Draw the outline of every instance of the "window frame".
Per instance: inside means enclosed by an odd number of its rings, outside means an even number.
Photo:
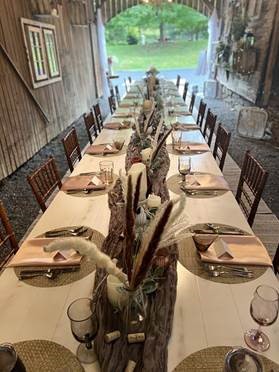
[[[55,26],[54,25],[36,21],[24,18],[21,18],[21,21],[24,43],[27,56],[29,69],[31,77],[33,88],[37,88],[51,84],[62,80],[60,60],[58,50],[56,34]],[[36,73],[36,68],[29,33],[30,31],[39,34],[39,38],[41,47],[41,52],[44,71],[46,73],[41,76]],[[57,73],[53,73],[51,66],[51,57],[48,52],[47,47],[46,34],[53,36],[55,55],[56,60],[57,64]]]

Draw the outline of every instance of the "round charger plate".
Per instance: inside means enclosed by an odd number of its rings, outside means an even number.
[[[181,156],[185,155],[186,156],[202,155],[210,151],[208,150],[210,149],[206,150],[190,151],[184,152],[180,152],[174,149],[173,148],[172,144],[167,144],[167,149],[169,153],[174,155]]]
[[[26,284],[36,287],[47,288],[52,287],[56,287],[70,284],[83,278],[92,273],[96,268],[95,264],[91,261],[87,260],[84,256],[81,261],[80,268],[78,271],[69,272],[61,273],[56,277],[50,279],[44,276],[40,276],[32,278],[21,280]],[[105,239],[105,237],[101,233],[94,229],[88,228],[88,231],[90,231],[90,240],[94,243],[100,250]],[[31,267],[15,267],[14,270],[17,277],[20,278],[20,272],[23,270],[39,270],[43,269],[47,271],[48,267],[42,266]],[[75,228],[75,226],[71,226],[70,228]],[[87,237],[85,232],[83,236]],[[64,237],[69,237],[69,235],[65,235]],[[61,236],[56,238],[58,239],[63,237]],[[57,228],[52,231],[58,230]],[[82,235],[78,236],[82,238]],[[44,235],[38,236],[43,237]]]
[[[82,191],[74,193],[70,193],[67,195],[78,197],[88,197],[105,195],[106,194],[113,189],[115,182],[119,177],[118,175],[114,174],[113,175],[113,181],[111,184],[107,185],[106,184],[106,188],[102,190],[93,191],[88,193]],[[67,194],[67,193],[65,190],[64,192]]]
[[[226,354],[233,348],[229,346],[217,346],[215,347],[211,347],[200,350],[190,355],[183,360],[174,370],[174,372],[224,372],[225,360]],[[257,356],[261,361],[263,365],[265,371],[270,371],[279,372],[279,365],[267,358],[262,355],[257,354]]]
[[[182,194],[185,192],[181,190],[181,184],[178,182],[181,182],[182,178],[179,174],[176,174],[167,179],[167,185],[168,189],[176,194]],[[212,192],[206,193],[205,194],[201,193],[195,193],[195,190],[189,190],[189,193],[186,193],[187,198],[188,197],[201,199],[206,198],[211,198],[224,195],[224,194],[229,191],[225,190],[212,190]],[[203,172],[199,172],[200,175]],[[187,177],[186,175],[186,179],[187,181]],[[198,172],[195,173],[198,174]]]
[[[96,157],[100,157],[104,159],[105,158],[115,157],[121,155],[126,154],[127,148],[127,146],[125,145],[123,145],[122,149],[116,153],[110,154],[106,154],[104,155],[100,153],[101,154],[86,154],[88,155]],[[127,118],[128,121],[131,118]],[[123,121],[125,119],[124,117]]]
[[[74,354],[69,350],[63,346],[51,341],[43,340],[31,340],[29,341],[24,341],[16,343],[14,345],[16,351],[23,363],[27,372],[84,372],[84,369]]]
[[[192,273],[204,279],[212,281],[217,283],[232,284],[239,284],[249,282],[254,280],[258,278],[263,275],[266,271],[268,267],[258,266],[253,266],[249,265],[249,268],[254,274],[253,278],[246,278],[234,276],[227,277],[225,276],[213,277],[206,269],[203,262],[202,262],[198,253],[196,247],[192,238],[186,239],[178,244],[178,249],[179,255],[178,259],[181,264],[188,270]],[[188,228],[190,233],[194,230],[200,230],[205,228],[205,225],[201,224],[197,224]],[[230,227],[231,226],[219,224],[220,228]],[[243,231],[246,235],[250,235],[244,231]]]

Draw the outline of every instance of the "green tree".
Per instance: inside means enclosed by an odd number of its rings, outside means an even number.
[[[160,42],[164,42],[166,35],[166,29],[175,27],[180,33],[191,35],[193,37],[206,32],[207,28],[207,18],[194,10],[182,4],[165,3],[159,6],[155,6],[150,4],[140,5],[130,8],[113,18],[106,26],[107,38],[109,42],[123,42],[127,39],[127,35],[137,33],[139,37],[143,31],[148,29],[158,32]]]

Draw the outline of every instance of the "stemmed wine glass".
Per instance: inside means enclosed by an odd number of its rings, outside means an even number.
[[[181,156],[178,159],[178,170],[179,172],[182,176],[182,181],[178,183],[180,183],[184,186],[187,184],[186,179],[186,175],[190,174],[191,170],[191,157]]]
[[[273,324],[276,320],[278,316],[279,298],[279,294],[277,290],[270,286],[265,285],[261,285],[256,288],[250,306],[250,313],[252,317],[259,325],[259,329],[252,329],[245,332],[244,337],[246,344],[252,349],[258,352],[262,352],[267,350],[270,346],[270,342],[267,335],[261,331],[261,326],[267,326]]]
[[[88,364],[95,362],[97,359],[92,342],[96,335],[98,330],[98,323],[97,318],[95,312],[93,312],[92,307],[93,301],[89,298],[81,298],[72,302],[68,307],[67,314],[70,320],[71,324],[71,330],[73,335],[76,340],[80,342],[76,354],[79,361],[83,363]]]

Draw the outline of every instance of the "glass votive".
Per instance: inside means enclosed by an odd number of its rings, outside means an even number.
[[[21,372],[26,372],[26,370],[22,362],[18,356],[12,344],[8,343],[4,343],[6,344],[0,344],[0,371],[3,372],[14,372],[12,371]]]
[[[100,171],[100,176],[103,182],[107,185],[108,185],[113,182],[113,173],[114,165],[113,161],[100,161],[99,165]]]

